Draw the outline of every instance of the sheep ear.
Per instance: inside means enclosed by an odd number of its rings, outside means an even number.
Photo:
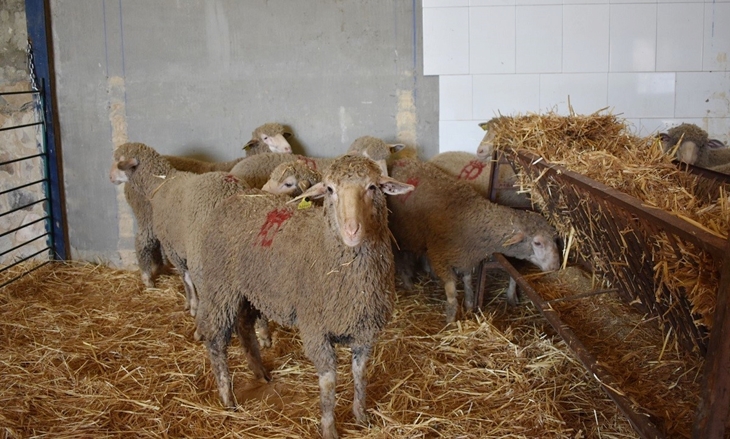
[[[136,168],[139,164],[138,160],[135,158],[126,159],[122,158],[117,164],[118,169],[123,171],[132,170]]]
[[[517,232],[516,234],[512,236],[508,239],[501,245],[504,247],[508,247],[512,245],[516,244],[520,242],[524,239],[525,236],[523,232]]]
[[[305,198],[316,199],[321,198],[327,191],[326,186],[323,182],[319,182],[298,196],[287,202],[287,203],[291,203],[298,202]]]
[[[478,124],[480,128],[481,128],[485,131],[489,130],[488,129],[488,122],[483,122]]]
[[[243,150],[247,150],[254,146],[258,143],[258,140],[256,139],[250,139],[242,148]]]
[[[401,150],[406,147],[406,146],[407,145],[398,143],[399,144],[388,144],[390,151],[391,154],[395,153]]]
[[[378,183],[382,191],[387,194],[392,195],[397,195],[404,194],[410,192],[415,189],[415,186],[405,183],[399,181],[385,175],[381,175]]]
[[[717,139],[709,139],[706,146],[712,149],[721,149],[726,148],[726,145],[721,141]]]

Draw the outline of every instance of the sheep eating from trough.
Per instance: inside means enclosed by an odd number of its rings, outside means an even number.
[[[484,259],[496,252],[512,257],[529,261],[544,271],[558,270],[560,260],[555,230],[542,215],[495,204],[484,198],[468,185],[444,173],[430,163],[407,159],[394,162],[391,168],[392,177],[416,186],[413,191],[404,195],[390,198],[388,204],[391,211],[390,228],[401,251],[410,252],[418,256],[426,255],[435,274],[443,281],[446,294],[446,320],[448,324],[455,320],[459,308],[456,291],[456,279],[457,273],[464,277],[464,305],[470,310],[475,302],[471,279],[472,270]]]
[[[183,278],[186,296],[186,307],[194,316],[197,308],[197,296],[195,291],[197,280],[191,274],[189,267],[199,262],[204,223],[212,209],[224,199],[248,187],[245,183],[226,173],[218,172],[196,174],[175,170],[167,160],[151,147],[141,143],[125,143],[114,151],[113,161],[110,172],[110,180],[115,184],[126,183],[132,191],[148,200],[152,211],[151,220],[153,236],[159,243],[164,252]]]
[[[208,350],[222,403],[229,408],[234,406],[232,387],[227,361],[227,348],[234,326],[244,349],[249,366],[257,378],[271,379],[262,364],[252,327],[258,312],[282,325],[298,327],[306,356],[314,363],[319,377],[322,433],[325,438],[337,438],[334,414],[337,358],[334,348],[335,342],[351,347],[354,384],[353,413],[359,424],[366,424],[365,394],[366,384],[364,375],[368,358],[377,335],[389,320],[394,302],[394,264],[387,222],[386,194],[395,195],[409,192],[413,187],[385,176],[373,161],[360,156],[344,156],[335,160],[324,173],[323,180],[294,199],[323,198],[323,206],[297,210],[296,204],[283,204],[273,197],[263,197],[255,190],[230,198],[215,210],[208,223],[203,253],[203,280],[196,323]]]
[[[252,133],[252,138],[245,144],[243,148],[246,152],[246,157],[268,152],[291,154],[292,150],[291,146],[287,140],[291,135],[280,123],[267,123],[256,128]]]
[[[664,152],[675,156],[678,161],[703,168],[710,169],[720,169],[720,173],[723,166],[730,163],[730,150],[722,141],[715,139],[710,139],[706,131],[696,125],[684,123],[670,129],[666,132],[659,135]]]

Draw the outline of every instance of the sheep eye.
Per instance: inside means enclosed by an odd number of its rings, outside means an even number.
[[[542,243],[540,241],[536,241],[535,240],[534,245],[540,247],[538,246],[542,246]]]
[[[331,186],[327,186],[327,189],[328,193],[333,194],[334,191],[332,187]]]
[[[376,185],[372,184],[368,187],[369,190],[374,191],[377,189]]]
[[[283,186],[288,187],[292,187],[294,184],[290,182],[287,182],[283,184],[285,185]]]

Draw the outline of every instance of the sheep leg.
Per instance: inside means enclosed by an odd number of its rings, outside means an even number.
[[[514,278],[510,277],[508,286],[506,294],[507,298],[507,301],[510,306],[517,306],[519,300],[517,294],[517,287],[516,282]]]
[[[463,275],[462,278],[464,286],[464,307],[467,313],[470,313],[474,311],[474,290],[472,284],[472,276],[471,272]]]
[[[211,363],[212,370],[216,379],[222,404],[228,408],[234,408],[235,405],[230,373],[227,361],[227,347],[230,340],[231,328],[219,328],[213,336],[206,338],[205,343],[208,350]]]
[[[135,251],[139,268],[140,268],[142,281],[147,288],[154,288],[155,284],[155,279],[163,263],[161,250],[159,241],[149,236],[150,232],[146,234],[141,232],[136,234],[135,239]]]
[[[360,346],[352,348],[352,371],[354,382],[354,389],[353,412],[358,424],[366,426],[369,424],[368,417],[366,410],[366,392],[367,380],[365,376],[366,365],[370,352],[370,346]]]
[[[198,301],[196,290],[191,278],[189,271],[185,270],[183,276],[184,286],[186,294],[186,309],[189,309],[190,314],[194,317],[197,313]]]
[[[268,319],[265,317],[260,315],[256,321],[256,329],[258,341],[260,347],[267,348],[271,347],[272,343],[271,336]]]
[[[321,421],[321,432],[324,439],[337,439],[338,436],[335,424],[334,410],[336,399],[336,386],[337,382],[336,373],[336,354],[332,343],[328,340],[315,337],[305,337],[304,334],[307,334],[307,329],[301,327],[299,332],[303,334],[303,345],[306,356],[314,363],[319,378],[320,396],[320,406],[322,414]]]
[[[258,313],[250,305],[246,300],[240,305],[238,318],[236,322],[236,331],[244,351],[248,366],[253,373],[256,379],[263,379],[267,381],[271,381],[271,376],[263,365],[260,352],[258,341],[256,337],[255,326]]]
[[[408,291],[412,290],[414,285],[413,282],[414,272],[415,256],[408,252],[395,250],[394,257],[397,274],[401,280],[404,289]]]
[[[446,295],[446,324],[453,323],[456,319],[456,315],[458,310],[458,306],[456,284],[455,280],[452,278],[448,278],[445,282],[444,286]]]

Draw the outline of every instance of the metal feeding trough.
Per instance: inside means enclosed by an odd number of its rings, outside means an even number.
[[[533,183],[532,197],[540,197],[543,213],[554,221],[569,221],[571,227],[582,239],[578,259],[610,282],[616,288],[621,299],[645,314],[655,316],[673,331],[682,347],[705,357],[705,370],[702,394],[694,424],[693,438],[723,437],[725,420],[730,409],[730,316],[724,316],[728,312],[730,289],[730,242],[660,209],[645,206],[640,200],[558,165],[550,164],[538,156],[524,151],[506,151],[493,160],[491,199],[498,192],[493,189],[510,190],[500,187],[498,166],[511,166],[517,171],[525,173]],[[637,433],[643,438],[662,438],[666,436],[651,422],[649,417],[618,388],[617,382],[586,348],[552,308],[503,255],[495,254],[492,261],[483,264],[478,287],[478,307],[483,303],[485,271],[496,268],[504,269],[535,305],[631,423]],[[664,264],[673,267],[679,263],[697,275],[700,283],[709,289],[715,304],[712,316],[699,316],[685,288],[663,281],[657,270]],[[713,193],[730,180],[730,176],[714,173],[708,174],[690,167],[688,171],[702,175],[706,180],[699,189]],[[711,330],[701,322],[713,321]]]

